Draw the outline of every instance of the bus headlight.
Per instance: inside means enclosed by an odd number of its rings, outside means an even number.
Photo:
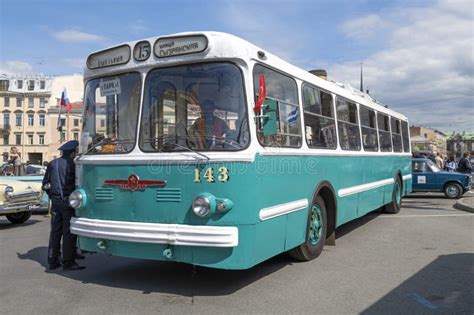
[[[210,216],[214,211],[216,207],[216,201],[214,196],[210,194],[206,193],[204,194],[198,195],[194,200],[192,204],[192,209],[195,214],[200,217],[203,218]]]
[[[69,197],[69,204],[72,208],[77,209],[81,207],[85,204],[85,195],[82,191],[79,190],[73,191]]]
[[[14,190],[15,189],[11,186],[6,186],[8,187],[5,187],[4,193],[7,198],[11,198],[13,194]]]

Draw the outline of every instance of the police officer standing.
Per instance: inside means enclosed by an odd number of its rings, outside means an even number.
[[[70,232],[70,221],[76,212],[69,204],[68,198],[75,188],[75,170],[74,159],[78,151],[78,141],[72,140],[62,145],[58,150],[62,151],[62,156],[50,162],[47,168],[43,181],[43,188],[48,195],[52,203],[51,214],[51,227],[48,252],[48,259],[49,269],[53,270],[61,266],[60,258],[61,236],[62,238],[62,253],[63,257],[62,262],[63,270],[81,270],[86,268],[76,263],[76,258],[82,259],[84,257],[76,253],[76,245],[77,237]]]

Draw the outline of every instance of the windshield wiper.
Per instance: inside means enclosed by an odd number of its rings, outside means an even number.
[[[184,136],[163,135],[161,136],[151,138],[147,141],[144,141],[144,143],[152,143],[156,144],[159,149],[158,152],[166,152],[162,150],[164,149],[168,146],[172,146],[177,147],[196,154],[206,160],[206,162],[210,160],[210,158],[206,155],[202,153],[183,145],[177,143],[178,139],[179,140],[185,139],[187,142],[188,138]],[[176,140],[176,142],[169,143],[165,143],[170,140]],[[157,143],[161,141],[165,142],[161,144]]]

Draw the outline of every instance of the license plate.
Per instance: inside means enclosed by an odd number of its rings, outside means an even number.
[[[39,205],[28,205],[28,210],[31,210],[36,209],[40,207]]]

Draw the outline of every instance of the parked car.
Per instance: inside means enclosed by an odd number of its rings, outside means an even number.
[[[37,175],[16,176],[7,177],[7,178],[17,180],[23,182],[28,182],[39,183],[41,187],[44,175],[40,174],[35,174]],[[49,206],[49,198],[47,194],[43,192],[41,200],[41,207],[36,211],[40,212],[43,212],[48,210]]]
[[[24,176],[27,175],[44,175],[45,171],[45,168],[40,165],[34,164],[29,164],[23,163],[21,166],[20,171],[20,175]],[[0,167],[0,172],[2,176],[9,176],[13,175],[14,172],[13,165],[8,163],[3,163]]]
[[[23,223],[29,219],[33,210],[38,209],[42,206],[41,200],[43,196],[43,193],[41,187],[41,183],[31,182],[23,182],[16,180],[10,178],[12,177],[0,177],[0,215],[5,215],[8,220],[12,223]]]
[[[427,158],[414,158],[412,161],[412,192],[443,192],[447,198],[460,198],[466,191],[470,190],[472,178],[472,175],[455,172],[451,172],[440,170],[434,162]]]

